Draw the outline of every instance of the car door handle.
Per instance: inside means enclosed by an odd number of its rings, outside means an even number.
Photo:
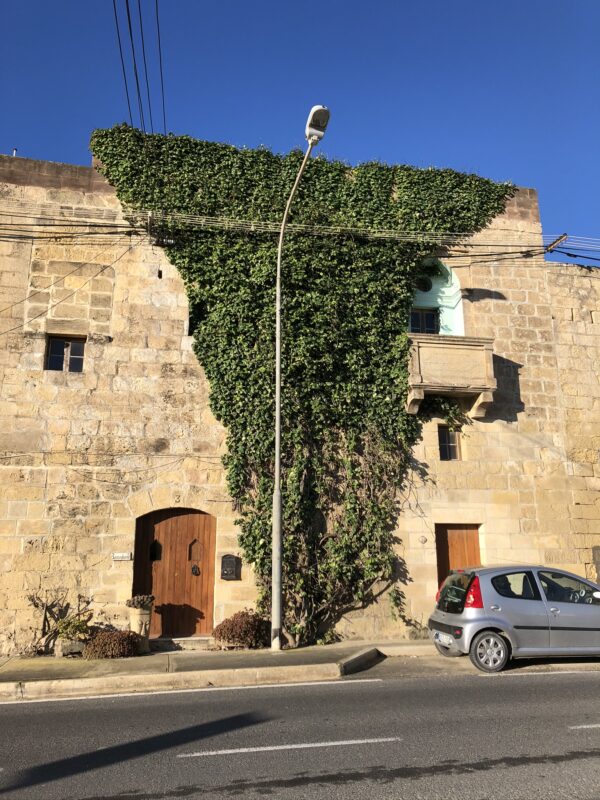
[[[497,605],[493,604],[494,605],[490,605],[490,610],[495,611],[500,611],[501,609],[501,607]]]
[[[555,614],[560,614],[560,609],[559,609],[556,607],[550,607],[549,611]]]

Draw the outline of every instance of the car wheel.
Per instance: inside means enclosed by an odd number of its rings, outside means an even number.
[[[469,655],[472,662],[477,668],[486,673],[494,673],[499,672],[504,669],[508,662],[510,657],[510,646],[506,639],[501,635],[492,631],[483,631],[475,636],[471,644]]]
[[[458,657],[463,655],[461,652],[454,650],[442,645],[438,642],[434,641],[434,645],[436,649],[439,654],[445,657]]]

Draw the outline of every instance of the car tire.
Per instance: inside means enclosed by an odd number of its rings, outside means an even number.
[[[464,654],[455,650],[451,650],[451,649],[442,645],[438,642],[434,641],[434,645],[438,653],[443,656],[449,658],[455,657],[459,657]]]
[[[471,662],[480,670],[487,673],[496,673],[502,671],[507,665],[510,658],[510,646],[508,641],[500,634],[494,631],[482,631],[475,636],[471,644],[469,654]]]

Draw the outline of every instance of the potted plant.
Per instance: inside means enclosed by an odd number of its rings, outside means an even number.
[[[155,596],[146,594],[148,595],[135,595],[126,601],[126,604],[129,609],[130,629],[139,636],[139,654],[150,653],[149,640],[150,622],[153,604]]]

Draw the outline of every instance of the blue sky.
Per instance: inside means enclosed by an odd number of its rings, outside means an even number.
[[[381,0],[323,0],[319,3],[298,3],[293,0],[225,0],[209,3],[198,0],[160,0],[167,128],[173,132],[250,147],[263,144],[281,153],[302,145],[306,112],[313,103],[329,105],[333,116],[321,151],[352,164],[370,160],[452,168],[539,189],[544,232],[599,237],[600,142],[600,2],[596,0]],[[17,146],[19,156],[88,165],[90,131],[129,119],[114,24],[112,0],[21,0],[2,5],[3,46],[0,55],[0,152],[8,154]],[[142,0],[154,124],[162,129],[153,0]],[[135,121],[138,125],[124,1],[117,0]],[[137,23],[137,0],[129,1]]]

